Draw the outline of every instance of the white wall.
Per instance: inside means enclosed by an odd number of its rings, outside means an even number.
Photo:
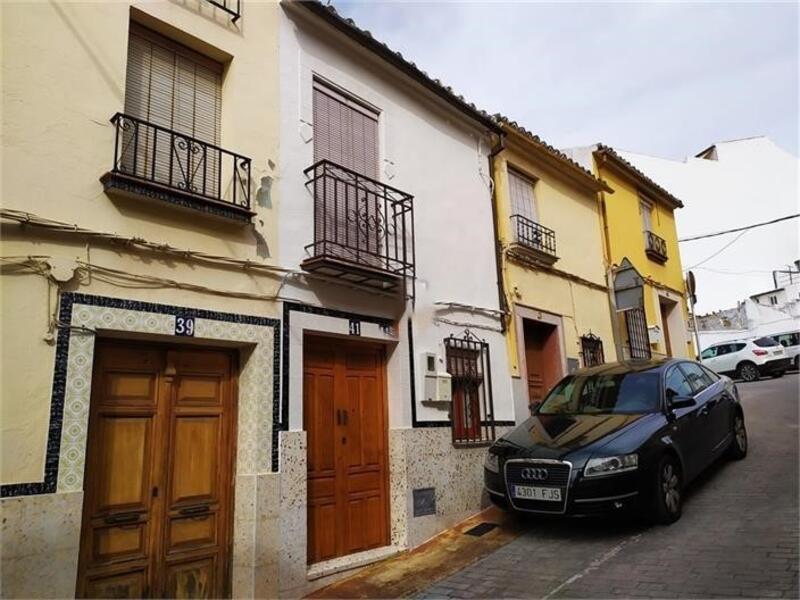
[[[514,418],[508,365],[503,336],[497,330],[500,320],[482,313],[436,306],[436,302],[451,302],[498,311],[499,305],[496,281],[490,186],[488,175],[489,140],[486,133],[409,79],[364,52],[347,39],[306,21],[301,9],[284,8],[281,21],[281,148],[279,254],[283,266],[297,268],[307,255],[303,247],[313,241],[313,199],[302,171],[313,163],[312,76],[319,75],[379,109],[380,163],[382,181],[414,196],[414,211],[417,275],[415,308],[398,300],[337,286],[289,280],[282,294],[307,303],[396,319],[399,344],[389,359],[390,427],[410,427],[410,410],[398,409],[396,402],[409,407],[407,314],[411,314],[414,326],[417,420],[447,420],[447,411],[420,405],[423,392],[423,352],[434,352],[444,357],[443,341],[448,335],[462,333],[465,326],[444,324],[440,319],[478,326],[473,332],[490,343],[495,419],[508,421]]]
[[[798,191],[799,160],[764,137],[716,143],[718,161],[693,158],[677,161],[627,152],[620,152],[624,157],[684,202],[685,208],[675,212],[679,238],[737,227],[797,213],[800,202]],[[736,234],[683,243],[680,246],[683,268],[694,270],[697,282],[697,313],[701,314],[733,306],[738,299],[762,292],[772,286],[770,271],[785,267],[800,256],[800,245],[798,220],[790,220],[781,223],[751,230],[717,256],[701,265],[695,266],[733,240]]]

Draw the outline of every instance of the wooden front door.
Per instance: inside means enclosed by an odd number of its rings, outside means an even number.
[[[308,336],[304,341],[304,422],[308,437],[308,564],[356,552],[387,545],[389,541],[387,422],[385,392],[385,364],[383,348],[379,345]]]
[[[530,405],[537,405],[541,403],[552,386],[556,384],[562,376],[560,345],[558,341],[557,327],[544,322],[532,321],[526,319],[524,325],[524,336],[527,377],[527,383]]]
[[[233,473],[235,357],[230,352],[171,348],[134,344],[98,343],[94,367],[84,488],[85,492],[77,593],[78,597],[129,598],[151,597],[188,598],[216,598],[229,595],[228,574]]]

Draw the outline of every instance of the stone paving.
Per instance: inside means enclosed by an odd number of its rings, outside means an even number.
[[[687,490],[682,519],[670,526],[644,527],[633,523],[583,520],[547,521],[526,519],[519,522],[523,535],[474,564],[434,584],[419,594],[418,598],[698,598],[717,597],[798,598],[798,413],[800,377],[792,372],[779,380],[768,379],[753,383],[739,383],[750,437],[749,456],[742,462],[720,461]]]

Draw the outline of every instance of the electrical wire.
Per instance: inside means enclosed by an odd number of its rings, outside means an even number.
[[[736,228],[721,231],[717,232],[686,237],[678,240],[680,242],[688,242],[733,233],[745,231],[756,228],[800,217],[800,213],[796,213],[790,215],[770,220]]]
[[[741,238],[748,231],[746,230],[738,234],[735,238],[718,250],[698,263],[684,270],[687,271],[696,268],[701,265],[707,262],[721,253]]]

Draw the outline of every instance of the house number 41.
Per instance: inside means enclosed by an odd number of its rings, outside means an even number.
[[[180,336],[186,336],[193,337],[195,330],[195,321],[193,317],[176,316],[175,323],[175,335]]]

